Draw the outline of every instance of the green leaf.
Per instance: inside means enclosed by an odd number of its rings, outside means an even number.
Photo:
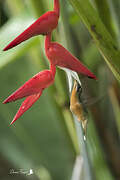
[[[107,30],[105,26],[102,22],[98,14],[91,4],[88,0],[69,0],[73,6],[75,10],[82,20],[84,24],[85,24],[94,40],[100,52],[104,58],[104,59],[117,79],[120,83],[120,52],[116,43]]]

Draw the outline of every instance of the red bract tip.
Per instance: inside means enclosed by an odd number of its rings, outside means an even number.
[[[23,113],[27,111],[40,97],[42,93],[42,90],[40,93],[27,97],[23,102],[15,116],[13,120],[10,124],[11,125],[19,118],[23,115]]]
[[[5,51],[12,48],[34,36],[40,35],[44,35],[48,34],[48,33],[53,31],[57,26],[59,17],[59,0],[54,0],[54,11],[48,11],[48,12],[44,14],[38,19],[30,26],[23,32],[18,36],[9,44],[2,50]]]
[[[53,70],[52,68],[53,68],[52,66],[51,70],[45,70],[41,72],[40,72],[33,77],[29,80],[23,85],[18,89],[11,95],[6,99],[5,99],[3,103],[5,104],[10,102],[15,101],[18,99],[24,98],[24,97],[39,93],[42,89],[46,88],[51,84],[53,83],[55,74],[55,66]],[[53,74],[54,71],[54,76]]]
[[[53,42],[51,42],[51,33],[50,33],[46,36],[45,43],[45,48],[46,54],[50,62],[55,65],[62,67],[67,68],[80,74],[82,74],[88,77],[95,79],[97,79],[96,76],[75,57],[66,49],[61,45],[57,43]]]
[[[55,66],[51,64],[50,69],[51,70],[45,70],[41,72],[40,72],[33,77],[29,80],[22,86],[11,95],[3,102],[4,104],[7,103],[14,101],[15,101],[24,97],[27,97],[22,104],[16,115],[11,123],[12,124],[26,111],[39,99],[41,95],[43,90],[52,84],[54,81],[56,70]]]

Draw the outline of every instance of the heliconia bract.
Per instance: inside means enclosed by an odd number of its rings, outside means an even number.
[[[67,68],[80,74],[82,74],[88,77],[95,79],[97,79],[95,75],[84,65],[74,56],[66,49],[61,45],[55,42],[52,42],[51,39],[51,34],[50,32],[47,36],[46,34],[45,43],[45,51],[48,58],[50,62],[51,63],[58,66],[62,67]]]
[[[44,35],[48,34],[48,33],[53,31],[57,26],[58,25],[59,13],[60,6],[59,4],[59,0],[54,0],[54,10],[52,11],[48,11],[48,12],[44,14],[40,17],[31,25],[23,32],[18,36],[10,43],[3,49],[5,51],[14,47],[26,40],[27,40],[32,37],[35,36],[40,35]]]
[[[26,97],[26,98],[22,104],[15,117],[11,123],[12,124],[26,111],[39,99],[41,95],[43,90],[52,84],[54,81],[56,70],[55,66],[51,64],[50,69],[51,70],[45,70],[40,72],[34,76],[23,85],[11,95],[3,102],[4,104]]]

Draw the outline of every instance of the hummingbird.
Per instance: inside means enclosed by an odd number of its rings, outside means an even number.
[[[81,122],[84,133],[84,135],[86,135],[87,123],[88,122],[87,117],[87,109],[84,103],[83,102],[81,95],[82,95],[82,87],[75,79],[74,83],[70,98],[70,109],[72,113],[76,116],[79,122]]]

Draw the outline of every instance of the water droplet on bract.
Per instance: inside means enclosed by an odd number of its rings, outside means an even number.
[[[84,134],[84,141],[86,141],[86,136]]]
[[[26,107],[24,106],[21,108],[24,109]]]

